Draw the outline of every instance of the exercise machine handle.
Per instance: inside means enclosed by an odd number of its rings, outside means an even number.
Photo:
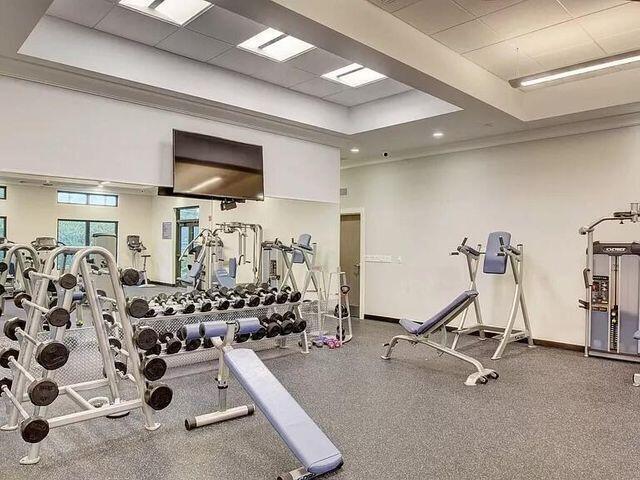
[[[590,307],[589,301],[588,303],[587,301],[580,299],[578,299],[579,307],[580,308],[588,310]]]

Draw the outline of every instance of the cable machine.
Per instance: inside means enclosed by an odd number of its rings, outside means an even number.
[[[640,216],[638,203],[631,203],[629,211],[620,211],[599,219],[579,229],[579,234],[587,236],[586,266],[583,272],[586,294],[585,300],[579,298],[579,307],[585,309],[585,356],[593,356],[640,362],[639,348],[640,327],[640,242],[623,243],[594,241],[594,232],[597,226],[605,222],[638,223]]]

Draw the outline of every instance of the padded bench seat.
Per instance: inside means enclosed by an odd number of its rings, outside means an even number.
[[[342,455],[335,446],[262,362],[253,350],[245,349],[235,349],[225,353],[225,361],[230,371],[250,396],[269,421],[288,447],[310,473],[320,475],[339,468],[343,462]]]
[[[446,317],[452,314],[456,310],[478,296],[478,292],[474,290],[467,290],[458,295],[453,301],[429,319],[422,323],[407,319],[400,320],[401,326],[409,333],[417,335],[421,335],[429,331]]]

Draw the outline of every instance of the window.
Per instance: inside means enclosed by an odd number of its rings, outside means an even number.
[[[6,217],[2,216],[0,216],[0,240],[4,238],[6,238]],[[0,251],[0,260],[4,260],[5,253],[4,251]]]
[[[59,219],[57,237],[58,241],[67,246],[90,246],[94,233],[103,233],[112,234],[117,236],[118,232],[118,223],[114,221],[71,220]],[[68,261],[72,260],[69,257]]]
[[[118,196],[110,194],[86,193],[62,191],[58,191],[58,203],[84,205],[117,207],[118,203]]]
[[[2,200],[6,199],[6,193],[7,187],[5,186],[0,186],[0,200]]]
[[[191,207],[177,208],[177,220],[199,220],[199,207]]]

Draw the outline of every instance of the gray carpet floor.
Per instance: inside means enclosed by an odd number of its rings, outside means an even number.
[[[637,479],[640,475],[640,390],[631,386],[631,375],[640,369],[634,364],[582,357],[580,353],[540,347],[531,350],[521,344],[511,346],[503,360],[488,361],[496,342],[467,339],[463,349],[500,373],[499,380],[469,388],[462,383],[471,370],[462,361],[436,355],[425,348],[399,344],[391,361],[381,361],[382,343],[401,330],[397,325],[365,321],[355,325],[355,339],[341,350],[317,349],[305,357],[294,350],[264,362],[342,451],[346,465],[327,479],[575,479]],[[175,392],[173,404],[156,416],[163,425],[156,433],[143,430],[139,412],[118,420],[101,419],[52,431],[43,445],[40,465],[20,467],[17,460],[27,451],[17,433],[0,432],[0,478],[8,480],[35,479],[270,479],[299,465],[261,414],[189,432],[182,427],[185,416],[214,410],[216,393],[212,372],[168,379]],[[248,398],[234,380],[229,391],[230,404],[248,403]]]

